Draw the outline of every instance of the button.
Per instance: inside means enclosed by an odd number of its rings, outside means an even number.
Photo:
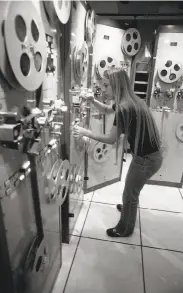
[[[10,187],[10,180],[8,180],[4,182],[4,186],[7,188]]]
[[[6,196],[10,196],[12,192],[13,191],[9,188],[10,189],[7,189],[5,193],[6,193]]]
[[[14,182],[14,186],[17,187],[18,187],[19,183],[20,185],[20,180],[18,179]]]

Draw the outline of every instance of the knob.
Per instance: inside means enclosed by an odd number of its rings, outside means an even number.
[[[156,87],[153,93],[153,94],[155,97],[160,94],[160,88]]]
[[[169,90],[167,92],[166,90],[166,95],[169,100],[173,98],[173,92]]]

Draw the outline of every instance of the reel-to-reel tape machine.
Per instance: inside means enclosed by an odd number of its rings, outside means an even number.
[[[45,33],[43,24],[39,14],[35,6],[32,1],[2,1],[0,4],[0,24],[1,28],[0,33],[0,68],[7,82],[12,88],[21,90],[34,91],[38,89],[42,83],[45,76],[47,61],[47,46]],[[71,9],[71,1],[44,1],[45,9],[52,22],[57,18],[57,19],[64,24],[68,21]]]
[[[33,4],[29,1],[18,1],[6,2],[0,2],[0,26],[1,24],[0,37],[1,50],[0,59],[0,68],[5,78],[11,87],[31,91],[35,91],[41,84],[44,78],[46,67],[46,44],[44,28],[41,20]]]

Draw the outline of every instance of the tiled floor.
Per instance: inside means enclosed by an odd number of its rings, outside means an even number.
[[[105,232],[107,228],[112,227],[116,224],[119,218],[119,214],[114,204],[121,202],[121,196],[124,185],[124,177],[122,177],[122,182],[106,187],[95,192],[85,195],[85,199],[82,210],[76,225],[69,245],[63,245],[63,265],[56,282],[53,293],[163,293],[183,293],[183,287],[183,190],[174,188],[146,185],[142,191],[140,198],[140,206],[138,212],[138,217],[134,234],[130,238],[112,239],[108,238]]]

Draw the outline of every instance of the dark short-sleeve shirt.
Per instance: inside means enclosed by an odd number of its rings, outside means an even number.
[[[127,114],[124,109],[123,114],[123,116],[120,109],[118,112],[118,126],[120,130],[121,133],[125,134],[125,126],[124,128],[125,123],[127,123],[129,123],[128,133],[128,137],[127,138],[130,145],[131,150],[133,154],[135,150],[136,128],[137,126],[137,118],[136,114],[135,109],[131,108],[129,112],[129,118],[128,122],[127,121]],[[144,156],[158,151],[159,149],[155,141],[152,143],[149,136],[147,123],[145,120],[144,127],[145,125],[144,134],[143,136],[143,122],[141,122],[140,133],[139,141],[137,151],[137,155],[142,157]],[[115,127],[117,123],[116,120],[117,120],[116,113],[113,124]],[[115,112],[116,108],[115,103],[112,107]]]

